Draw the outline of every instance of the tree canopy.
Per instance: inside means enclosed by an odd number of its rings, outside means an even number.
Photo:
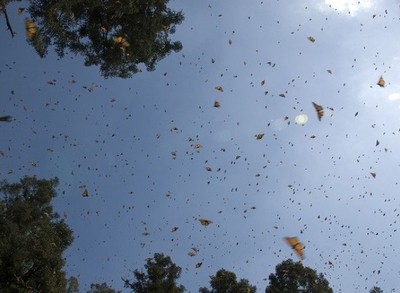
[[[219,269],[214,276],[210,276],[211,280],[210,281],[211,290],[204,287],[200,288],[199,291],[201,293],[234,293],[232,292],[239,293],[256,293],[256,287],[249,284],[249,281],[246,279],[241,279],[238,283],[237,278],[235,273],[223,269]]]
[[[276,266],[276,273],[269,276],[269,284],[264,292],[269,293],[299,292],[310,293],[333,293],[333,290],[329,286],[329,282],[324,278],[323,274],[317,274],[315,270],[303,266],[301,262],[294,262],[290,259],[284,261]]]
[[[62,253],[73,242],[72,232],[66,224],[52,208],[51,201],[56,195],[55,189],[58,179],[40,180],[33,177],[25,177],[18,183],[10,183],[3,181],[0,186],[0,292],[65,292],[67,284],[65,274],[62,270],[65,262]]]
[[[102,283],[100,284],[91,284],[90,289],[88,292],[89,293],[117,293],[121,291],[116,291],[107,285],[107,283]]]
[[[104,77],[116,77],[127,78],[141,71],[138,64],[144,64],[148,71],[154,70],[157,63],[173,51],[178,53],[182,48],[182,44],[178,41],[171,41],[170,36],[176,32],[176,25],[181,24],[184,19],[182,12],[174,11],[167,7],[169,0],[126,1],[114,0],[76,0],[72,1],[52,0],[30,0],[27,11],[31,16],[25,20],[27,32],[27,37],[30,43],[41,57],[46,57],[49,46],[54,46],[56,52],[59,57],[63,57],[68,53],[82,55],[86,66],[99,66],[101,73]],[[5,7],[2,13],[7,17]],[[5,1],[4,6],[9,2]]]
[[[146,272],[142,272],[138,270],[133,271],[135,280],[132,282],[128,280],[124,279],[125,287],[134,290],[131,292],[140,293],[162,293],[166,292],[177,293],[185,292],[185,287],[176,283],[181,273],[181,268],[174,263],[172,261],[170,257],[159,253],[155,253],[153,258],[150,258],[146,260],[145,268]]]
[[[67,291],[65,292],[70,293],[79,293],[80,291],[79,286],[79,282],[77,278],[75,277],[70,277],[68,280]]]

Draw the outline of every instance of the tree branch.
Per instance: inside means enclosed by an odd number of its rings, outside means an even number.
[[[5,16],[7,27],[11,34],[11,35],[13,39],[15,35],[10,23],[6,9],[4,7],[3,12],[4,16]]]

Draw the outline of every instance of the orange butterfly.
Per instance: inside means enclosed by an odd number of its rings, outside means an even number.
[[[130,46],[129,42],[124,38],[120,36],[116,37],[113,37],[114,42],[120,45],[120,47],[125,48]]]
[[[385,87],[385,81],[382,76],[381,76],[378,81],[377,84],[377,85],[381,87]]]
[[[27,39],[31,41],[35,36],[37,32],[37,28],[35,24],[31,19],[27,18],[25,18],[25,22],[26,34]]]
[[[323,108],[322,106],[317,104],[313,102],[312,103],[317,113],[318,120],[321,121],[322,116],[323,118],[324,112]]]
[[[204,219],[199,219],[201,225],[205,226],[209,226],[207,225],[214,223],[210,220]]]
[[[286,243],[294,249],[297,255],[300,259],[304,259],[304,246],[299,240],[297,237],[285,237],[284,239]]]

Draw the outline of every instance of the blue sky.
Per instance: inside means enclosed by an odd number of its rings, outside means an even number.
[[[14,122],[1,124],[1,176],[12,182],[25,175],[60,179],[59,195],[54,205],[74,231],[75,241],[66,253],[68,276],[78,276],[83,292],[93,282],[107,282],[117,289],[122,289],[121,277],[130,277],[131,270],[143,268],[144,259],[159,251],[167,254],[183,269],[180,281],[191,293],[208,284],[209,277],[222,267],[235,272],[239,278],[246,278],[263,293],[267,283],[265,279],[282,260],[296,257],[281,238],[288,236],[298,236],[305,246],[305,265],[325,274],[335,292],[366,292],[375,284],[387,292],[398,292],[399,265],[397,259],[399,201],[398,196],[400,83],[399,4],[389,0],[349,1],[170,1],[171,7],[184,12],[185,20],[172,38],[183,42],[183,50],[161,61],[154,72],[143,72],[127,80],[101,78],[97,68],[85,68],[80,57],[70,56],[60,60],[52,53],[42,61],[26,43],[22,16],[17,15],[15,5],[10,5],[8,12],[17,35],[12,40],[4,25],[1,33],[0,78],[1,115],[13,115]],[[325,107],[325,116],[318,121],[312,101]],[[309,120],[303,125],[296,124],[295,117],[306,114]],[[214,222],[206,228],[199,224],[200,217]],[[380,76],[384,77],[386,85],[383,89],[376,85]],[[193,246],[199,250],[195,257],[186,255]],[[89,198],[82,198],[83,185],[89,190]],[[213,108],[214,100],[220,101],[221,108]],[[258,133],[264,133],[263,139],[255,140]],[[215,86],[223,86],[223,92],[217,91]],[[194,144],[202,144],[198,151]],[[312,35],[316,42],[307,40]]]

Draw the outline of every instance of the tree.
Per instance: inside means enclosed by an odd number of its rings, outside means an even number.
[[[125,287],[134,290],[131,292],[140,293],[162,293],[166,292],[171,293],[181,293],[185,290],[184,286],[176,284],[176,280],[180,277],[181,272],[181,268],[172,262],[170,257],[164,255],[159,253],[155,253],[153,258],[147,259],[145,266],[146,274],[135,269],[134,273],[135,281],[131,283],[129,280],[123,279],[125,283]]]
[[[269,285],[264,292],[269,293],[299,292],[310,293],[333,293],[333,290],[329,287],[329,283],[322,274],[317,275],[316,271],[310,268],[303,266],[301,262],[294,263],[291,259],[284,261],[276,266],[276,273],[269,276]]]
[[[70,277],[68,280],[67,293],[78,293],[80,292],[79,287],[79,283],[77,278],[75,277]]]
[[[121,291],[116,291],[110,287],[105,283],[101,283],[103,284],[91,284],[90,289],[87,293],[117,293]]]
[[[52,208],[51,201],[56,195],[55,188],[58,183],[57,178],[49,180],[40,180],[33,177],[24,177],[20,182],[11,184],[6,181],[0,182],[0,292],[66,292],[67,282],[65,274],[62,270],[65,262],[62,255],[65,250],[73,241],[72,231]]]
[[[370,289],[369,293],[383,293],[383,289],[382,291],[379,287],[375,286],[374,287]]]
[[[256,293],[256,287],[249,284],[249,281],[246,279],[241,279],[238,283],[235,273],[221,269],[213,276],[210,276],[211,280],[210,281],[211,290],[204,287],[200,288],[199,291],[201,293]]]
[[[176,25],[181,24],[184,19],[182,12],[176,12],[167,7],[169,0],[148,0],[144,1],[130,0],[76,0],[72,1],[58,0],[30,0],[28,11],[34,23],[34,27],[28,40],[42,58],[47,55],[49,46],[53,45],[59,57],[64,57],[66,53],[70,53],[82,55],[86,66],[100,66],[101,74],[105,77],[116,77],[127,78],[140,71],[138,65],[143,63],[148,71],[154,70],[157,63],[173,51],[177,52],[182,49],[182,44],[178,41],[174,42],[168,37],[176,32]]]

